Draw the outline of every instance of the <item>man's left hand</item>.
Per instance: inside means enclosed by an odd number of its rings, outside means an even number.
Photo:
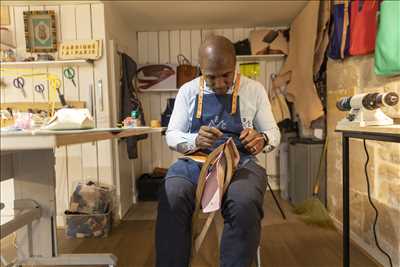
[[[260,153],[266,145],[264,137],[262,133],[259,133],[255,130],[251,128],[246,128],[241,132],[240,137],[239,137],[242,143],[245,147],[252,155],[256,155]]]

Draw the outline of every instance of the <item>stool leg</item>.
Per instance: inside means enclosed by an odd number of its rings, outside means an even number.
[[[286,216],[281,207],[278,200],[277,199],[268,181],[268,176],[267,174],[267,178],[266,180],[267,186],[269,189],[269,190],[271,193],[278,208],[284,220],[285,219],[286,221]]]
[[[256,262],[256,267],[261,267],[261,258],[260,251],[260,247],[259,245],[257,249]]]

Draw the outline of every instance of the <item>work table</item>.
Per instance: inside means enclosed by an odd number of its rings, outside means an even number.
[[[109,253],[85,254],[58,254],[56,229],[55,168],[55,148],[62,146],[117,138],[121,138],[163,132],[166,128],[136,127],[134,128],[101,128],[82,130],[47,131],[42,130],[30,131],[4,131],[0,133],[1,145],[1,180],[14,178],[15,196],[14,206],[16,210],[14,219],[1,225],[1,238],[2,238],[17,230],[17,265],[87,265],[91,266],[96,265],[116,266],[117,260],[115,256]]]
[[[146,134],[165,132],[165,127],[158,128],[142,127],[136,127],[134,128],[99,128],[83,130],[64,130],[60,131],[48,130],[20,131],[1,132],[0,136],[1,138],[1,151],[18,150],[41,149],[55,148],[60,146],[78,144],[89,142],[112,139],[113,138],[121,138]]]

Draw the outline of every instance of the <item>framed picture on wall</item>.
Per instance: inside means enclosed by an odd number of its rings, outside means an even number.
[[[57,39],[56,26],[55,11],[24,11],[24,22],[25,30],[26,48],[27,52],[45,52],[43,53],[56,52],[57,50]]]

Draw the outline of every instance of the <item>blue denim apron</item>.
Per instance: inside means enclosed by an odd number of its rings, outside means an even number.
[[[213,93],[211,94],[203,94],[202,99],[201,115],[199,119],[194,111],[190,133],[197,133],[202,125],[218,128],[224,135],[215,142],[212,148],[202,150],[202,152],[209,154],[213,150],[225,142],[228,138],[232,138],[236,145],[240,154],[240,161],[239,166],[248,161],[249,159],[254,158],[245,148],[239,138],[240,134],[243,129],[239,106],[239,96],[236,96],[236,111],[231,113],[234,95],[231,94],[219,95]],[[166,176],[166,179],[173,177],[182,177],[196,184],[201,170],[201,164],[191,159],[185,159],[179,159],[170,167]],[[196,94],[195,111],[198,110],[200,96]],[[203,83],[202,79],[200,79],[200,83]]]

